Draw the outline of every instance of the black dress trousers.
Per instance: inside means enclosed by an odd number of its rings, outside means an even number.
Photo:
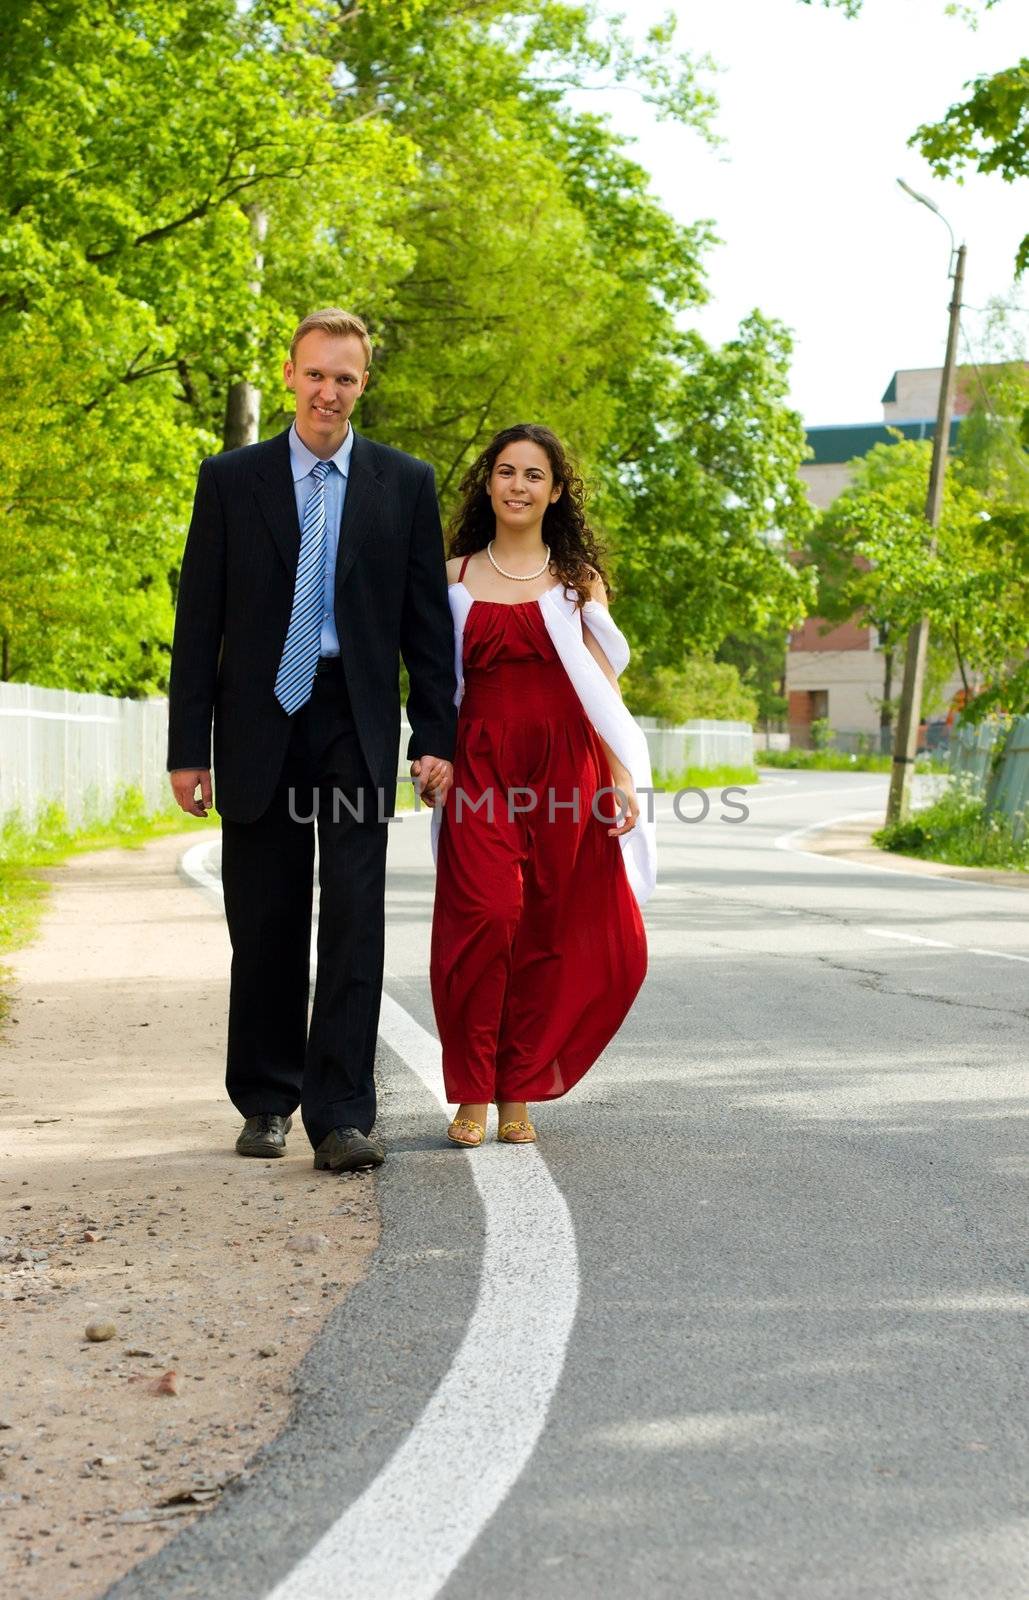
[[[376,1099],[373,1070],[382,987],[387,827],[356,736],[341,661],[331,657],[320,662],[310,701],[295,713],[284,768],[270,805],[255,822],[222,822],[222,882],[232,952],[226,1085],[230,1099],[244,1117],[264,1113],[292,1114],[300,1104],[306,1133],[315,1148],[333,1127],[352,1126],[369,1133],[375,1121]],[[319,912],[315,992],[308,1023],[315,827],[318,839]]]

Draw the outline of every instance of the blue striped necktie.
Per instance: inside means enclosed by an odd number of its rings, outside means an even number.
[[[313,469],[314,486],[305,505],[292,610],[283,652],[274,687],[275,695],[286,712],[291,715],[309,700],[319,657],[324,596],[325,534],[326,519],[324,480],[335,464],[330,461],[319,461]]]

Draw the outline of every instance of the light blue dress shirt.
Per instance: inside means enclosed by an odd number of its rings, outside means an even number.
[[[336,470],[327,474],[324,484],[326,518],[325,541],[324,594],[320,647],[320,656],[339,656],[340,648],[334,617],[334,590],[340,526],[345,501],[354,435],[353,427],[349,425],[347,435],[339,449],[331,459]],[[289,431],[289,448],[298,519],[302,527],[306,505],[315,484],[311,475],[320,458],[314,455],[300,439],[294,422]]]

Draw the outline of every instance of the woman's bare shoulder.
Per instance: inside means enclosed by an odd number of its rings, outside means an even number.
[[[451,557],[446,562],[447,580],[449,586],[458,581],[464,557]]]

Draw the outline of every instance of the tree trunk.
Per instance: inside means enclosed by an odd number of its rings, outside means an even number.
[[[233,382],[228,390],[223,437],[223,449],[228,450],[257,442],[259,434],[261,395],[259,390],[246,379]]]
[[[892,749],[893,708],[891,704],[894,660],[894,649],[891,643],[883,651],[884,665],[883,694],[880,711],[880,753],[889,753]]]
[[[958,666],[965,694],[966,704],[971,697],[971,693],[960,643],[959,628],[956,622],[952,630],[953,643]]]
[[[261,402],[261,391],[244,377],[231,383],[228,391],[223,436],[223,449],[228,450],[255,443],[259,437]],[[255,298],[260,296],[262,285],[261,280],[264,262],[264,246],[268,224],[267,213],[262,207],[256,205],[245,208],[250,221],[250,228],[254,251],[253,260],[254,273],[249,286]],[[253,334],[248,342],[252,352],[255,341]]]

